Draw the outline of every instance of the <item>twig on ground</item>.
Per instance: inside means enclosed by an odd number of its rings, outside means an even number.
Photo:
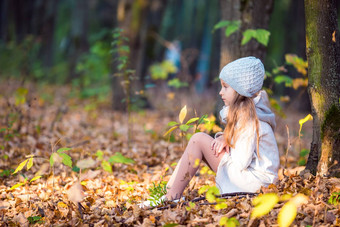
[[[189,202],[193,202],[199,205],[216,205],[216,203],[202,202],[204,203],[196,203],[198,202],[206,199],[205,195],[194,199],[188,202],[179,203],[180,204],[172,203],[171,204],[161,207],[157,208],[157,210],[163,210],[176,207],[178,205],[182,206],[190,204],[189,203]],[[258,193],[242,192],[237,192],[235,193],[226,193],[216,196],[218,198],[229,198],[237,196],[238,197],[244,197],[248,196],[252,197],[258,195]],[[151,209],[153,209],[152,207]]]
[[[287,135],[287,139],[288,139],[287,143],[287,147],[285,156],[285,160],[284,169],[283,167],[282,172],[283,176],[286,176],[284,172],[284,171],[287,167],[288,154],[290,146],[290,141],[289,130],[288,125],[286,125]]]

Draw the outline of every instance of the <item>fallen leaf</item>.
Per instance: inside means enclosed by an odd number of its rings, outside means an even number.
[[[82,201],[84,197],[84,193],[81,184],[78,182],[76,182],[72,187],[67,190],[67,195],[69,200],[75,203],[81,202]]]

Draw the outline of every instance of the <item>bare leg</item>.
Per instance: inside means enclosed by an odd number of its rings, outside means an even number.
[[[192,136],[181,158],[176,167],[174,172],[169,181],[167,185],[167,193],[166,197],[169,199],[179,199],[181,196],[185,188],[198,169],[199,165],[195,165],[195,161],[198,159],[199,161],[204,160],[213,171],[216,172],[221,159],[222,159],[224,153],[221,153],[217,158],[213,153],[211,149],[211,143],[213,139],[212,137],[204,133],[197,133]]]

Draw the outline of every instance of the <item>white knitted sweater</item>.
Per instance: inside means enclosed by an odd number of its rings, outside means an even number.
[[[279,154],[276,141],[273,130],[275,129],[275,116],[268,106],[268,98],[265,91],[261,91],[258,96],[253,99],[255,104],[257,114],[260,122],[259,129],[259,134],[260,138],[259,143],[259,149],[260,159],[256,153],[256,135],[254,127],[247,127],[238,138],[235,145],[235,148],[230,148],[230,154],[225,153],[218,167],[216,178],[216,184],[220,191],[220,193],[241,192],[256,192],[262,186],[267,186],[272,183],[275,183],[278,177],[278,171],[280,163]],[[224,107],[220,113],[222,120],[225,120],[228,113],[228,107]]]

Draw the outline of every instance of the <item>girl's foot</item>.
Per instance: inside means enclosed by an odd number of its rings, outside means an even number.
[[[157,200],[150,201],[150,200],[145,201],[137,205],[141,208],[151,208],[156,207],[161,204],[163,204],[167,201],[170,201],[174,203],[177,203],[181,201],[185,200],[185,197],[179,198],[181,199],[169,200],[164,194],[162,197]]]
[[[149,200],[145,201],[137,205],[141,208],[150,208],[155,207],[159,205],[165,203],[163,202],[167,201],[167,199],[165,195],[162,196],[162,197],[156,200],[151,200],[153,201]]]

